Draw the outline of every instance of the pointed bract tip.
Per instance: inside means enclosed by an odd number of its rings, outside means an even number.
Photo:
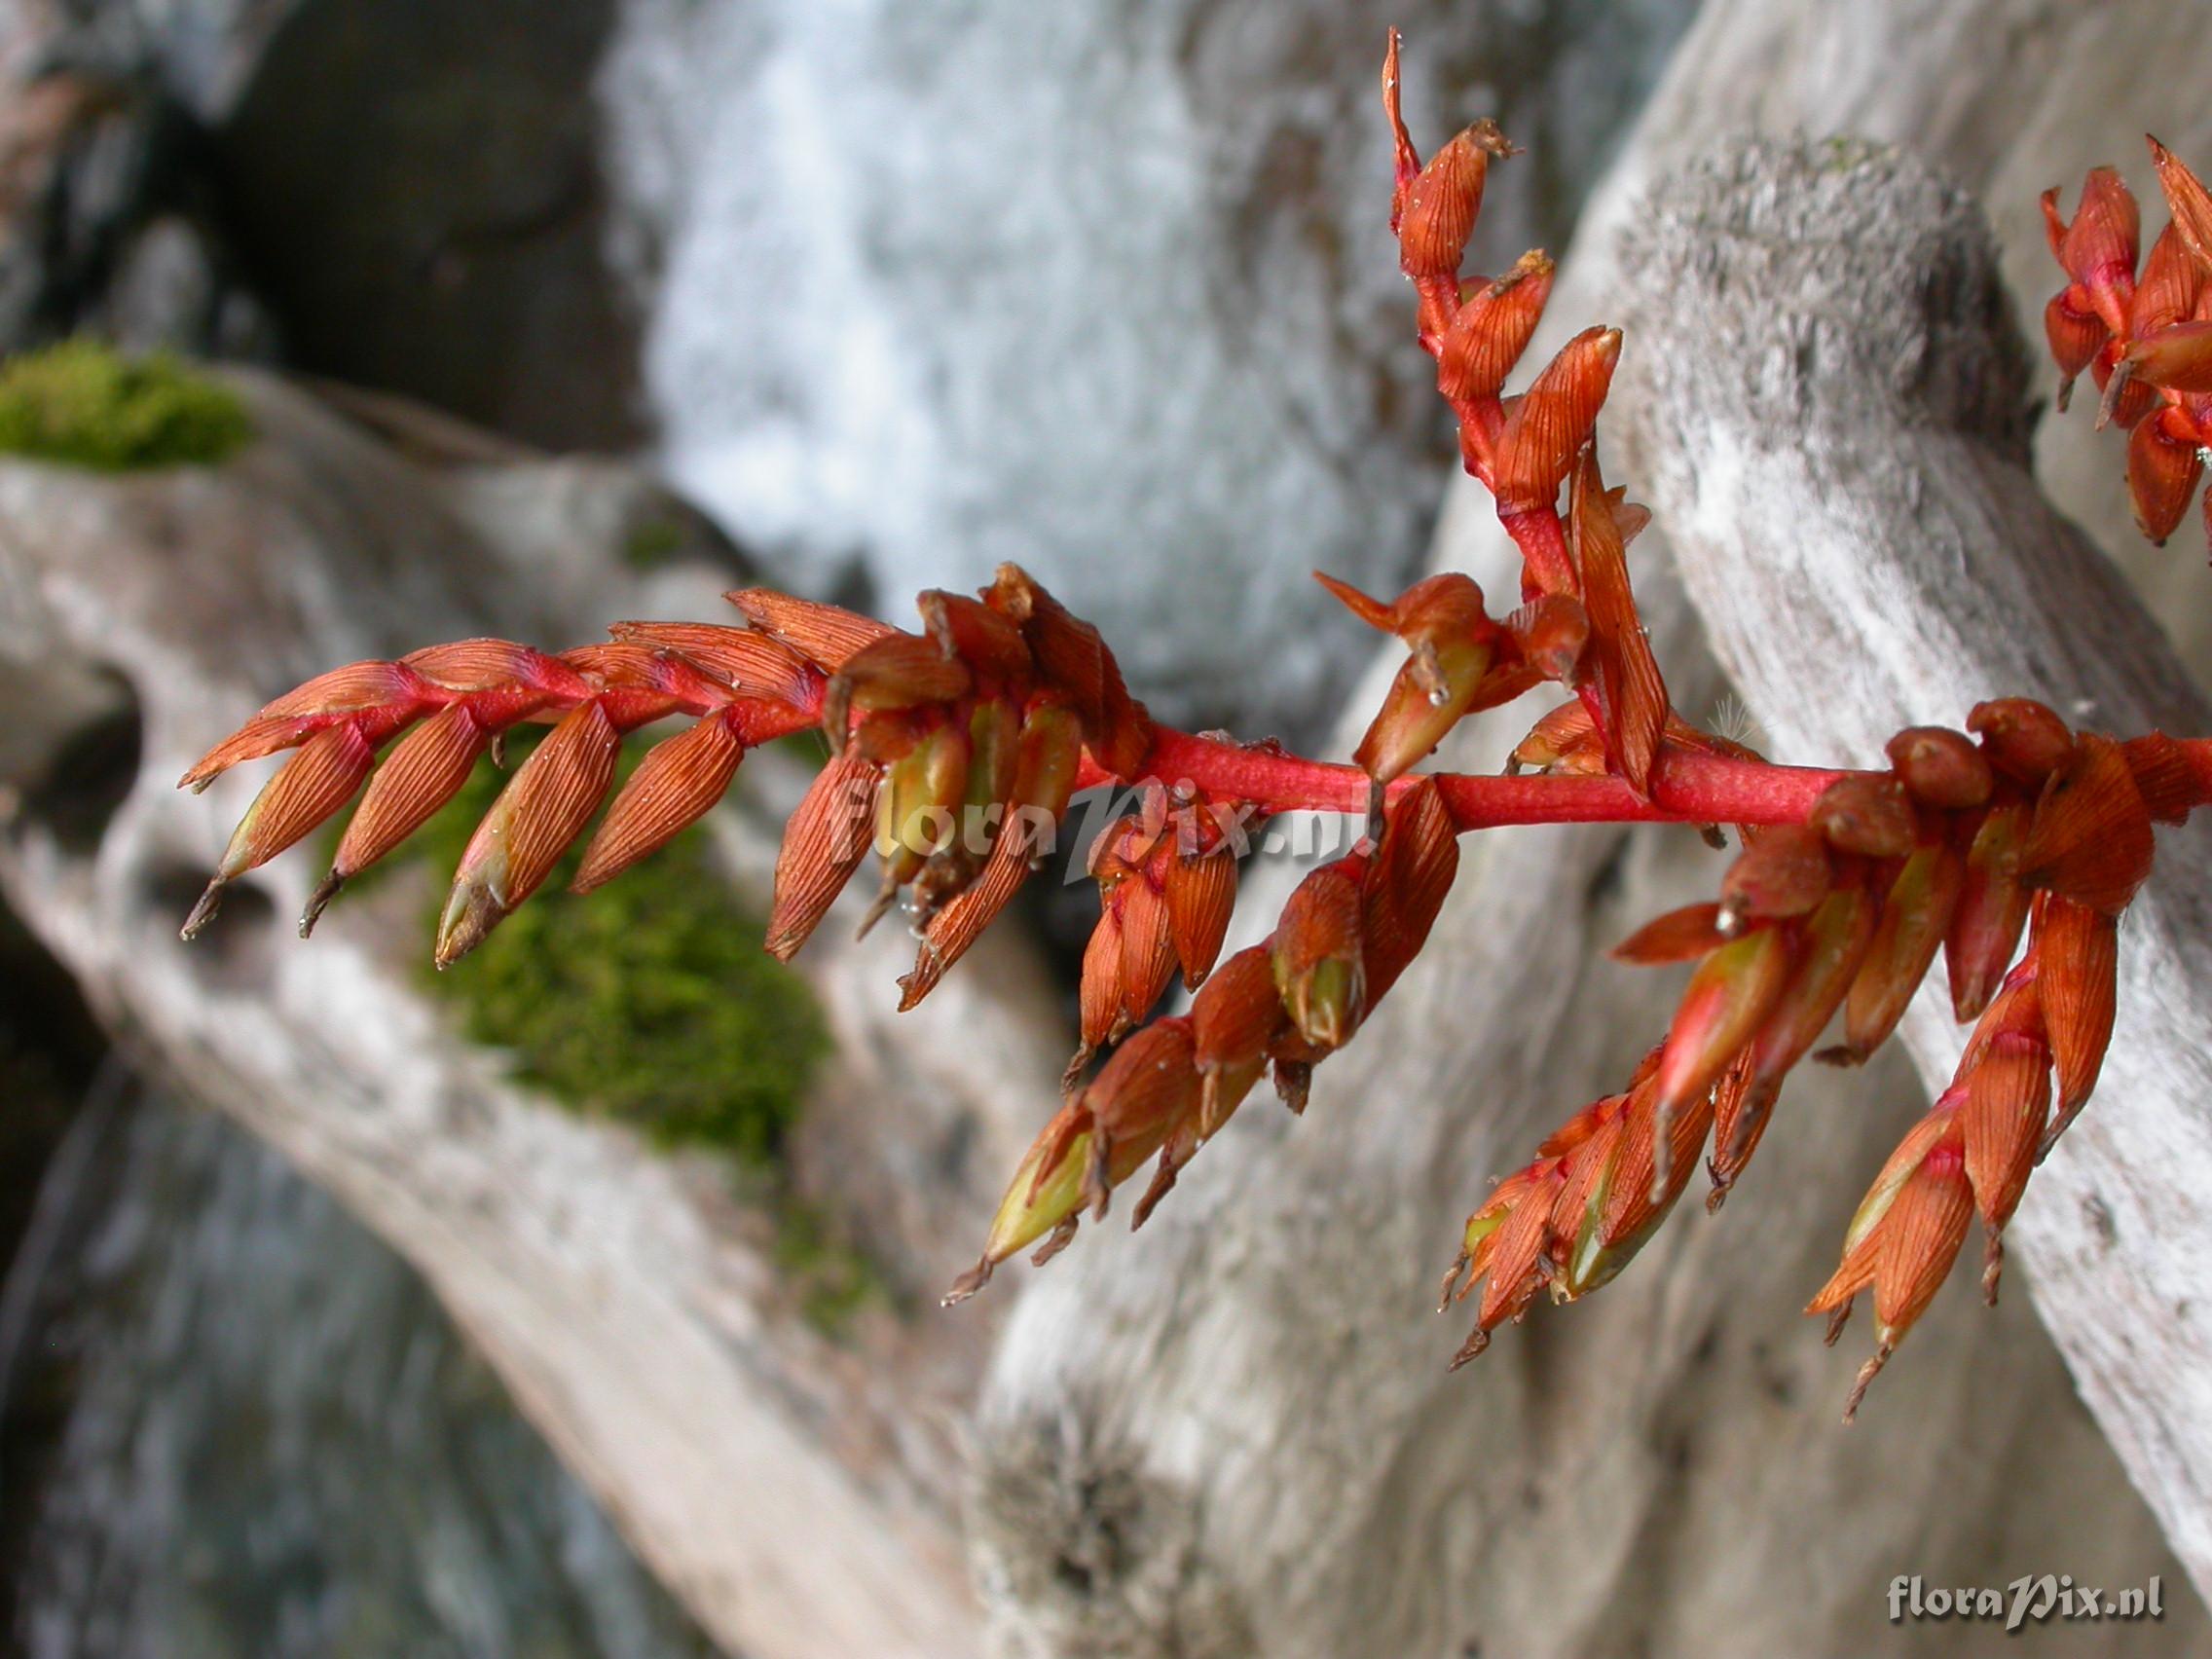
[[[179,940],[186,942],[193,940],[217,914],[228,881],[219,875],[210,880],[189,912],[179,931]]]
[[[322,879],[311,894],[303,909],[298,926],[299,938],[309,938],[323,912],[345,884],[346,877],[333,868]]]
[[[1446,1367],[1448,1374],[1456,1372],[1477,1358],[1489,1346],[1490,1332],[1478,1324]]]
[[[952,1308],[972,1298],[988,1283],[993,1274],[995,1263],[986,1255],[974,1267],[961,1273],[940,1300],[940,1308]]]
[[[1878,1346],[1875,1353],[1861,1368],[1848,1394],[1841,1419],[1846,1426],[1853,1423],[1869,1386],[1883,1369],[1894,1352],[1894,1346],[1885,1343]]]
[[[449,968],[478,947],[508,912],[487,885],[478,881],[464,879],[456,883],[441,916],[433,953],[434,965],[441,970]]]

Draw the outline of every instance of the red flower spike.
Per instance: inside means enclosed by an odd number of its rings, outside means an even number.
[[[2091,1096],[2112,1036],[2116,1017],[2118,935],[2116,916],[2053,897],[2044,904],[2035,932],[2034,951],[2038,959],[2038,998],[2057,1078],[2056,1114],[2038,1156],[2045,1156]]]
[[[1648,794],[1650,775],[1669,718],[1668,693],[1636,607],[1625,561],[1627,538],[1622,503],[1604,485],[1593,445],[1583,448],[1575,465],[1569,509],[1570,544],[1588,613],[1597,686],[1605,714],[1605,742],[1613,766],[1640,795]]]
[[[778,961],[789,962],[812,934],[867,853],[872,841],[880,776],[877,768],[859,756],[842,755],[832,757],[817,776],[787,825],[776,865],[765,949]]]
[[[1854,1061],[1863,1061],[1895,1029],[1951,927],[1965,881],[1965,859],[1958,849],[1945,840],[1917,847],[1899,869],[1884,901],[1872,943],[1845,1000],[1846,1055]]]
[[[215,872],[180,930],[180,937],[189,941],[213,918],[226,885],[291,846],[342,807],[359,788],[374,763],[373,746],[356,721],[348,720],[319,729],[263,787],[234,831]]]
[[[1808,819],[1837,852],[1877,859],[1901,858],[1911,853],[1918,829],[1904,785],[1897,778],[1859,774],[1843,778],[1824,792]]]
[[[2127,483],[2132,511],[2140,533],[2156,545],[2163,545],[2186,515],[2203,472],[2200,445],[2193,425],[2177,409],[2167,406],[2133,425],[2127,447]],[[2212,346],[2212,324],[2206,324],[2206,342]]]
[[[1968,730],[1979,736],[1993,767],[2005,777],[2039,790],[2051,773],[2073,755],[2073,735],[2063,720],[2046,705],[2028,698],[2005,698],[1976,703],[1966,722]]]
[[[1975,831],[1967,853],[1962,892],[1945,943],[1948,981],[1955,1017],[1963,1024],[1977,1018],[1997,989],[2016,950],[2029,909],[2029,895],[2018,879],[2020,855],[2030,812],[2024,803],[2005,802],[1991,808]]]
[[[793,598],[763,587],[732,591],[723,596],[756,628],[784,643],[801,657],[833,675],[862,649],[898,631],[886,623],[838,607]]]
[[[1821,903],[1830,890],[1832,864],[1825,836],[1808,826],[1784,825],[1764,828],[1748,833],[1743,851],[1723,877],[1716,924],[1724,934],[1735,934],[1748,919],[1777,919],[1803,915]]]
[[[1533,254],[1495,283],[1456,276],[1492,152],[1481,127],[1422,168],[1399,118],[1395,35],[1383,78],[1395,152],[1394,222],[1417,278],[1419,335],[1458,422],[1461,452],[1522,550],[1524,608],[1495,623],[1465,577],[1436,577],[1386,605],[1332,583],[1355,613],[1402,638],[1412,654],[1354,768],[1152,726],[1098,634],[1008,565],[978,602],[941,591],[921,596],[922,635],[754,589],[732,596],[754,626],[617,623],[612,641],[552,657],[504,641],[466,641],[330,675],[275,703],[187,775],[193,784],[246,756],[306,745],[247,813],[225,867],[261,858],[368,770],[377,747],[428,717],[387,761],[316,901],[452,793],[479,750],[520,718],[558,723],[471,842],[438,939],[446,961],[520,902],[604,793],[618,734],[681,711],[702,723],[649,756],[584,856],[588,887],[703,811],[745,748],[826,723],[840,752],[786,836],[770,948],[793,951],[853,870],[872,821],[887,857],[879,912],[903,891],[924,931],[904,1002],[917,1001],[1007,904],[1078,782],[1136,787],[1147,806],[1099,868],[1109,890],[1086,999],[1094,1034],[1125,1028],[1179,964],[1197,980],[1220,949],[1235,830],[1247,811],[1370,809],[1371,842],[1300,887],[1269,943],[1232,958],[1198,987],[1192,1014],[1132,1036],[1029,1149],[962,1296],[1012,1250],[1041,1240],[1040,1262],[1073,1238],[1080,1210],[1159,1156],[1138,1222],[1268,1069],[1293,1112],[1304,1106],[1313,1067],[1346,1038],[1420,948],[1455,875],[1461,828],[1581,820],[1739,823],[1746,842],[1715,903],[1655,923],[1625,953],[1702,956],[1669,1034],[1624,1089],[1579,1112],[1469,1220],[1459,1265],[1485,1293],[1462,1361],[1545,1288],[1567,1301],[1611,1278],[1674,1203],[1714,1123],[1715,1202],[1767,1128],[1785,1080],[1841,1003],[1855,1052],[1886,1034],[1940,940],[1957,1013],[1979,1014],[1952,1088],[1884,1167],[1816,1305],[1846,1313],[1857,1291],[1874,1291],[1882,1344],[1852,1402],[1933,1294],[1977,1206],[1989,1233],[1988,1288],[2028,1166],[2087,1098],[2113,1030],[2118,915],[2150,867],[2153,821],[2178,821],[2212,796],[2212,740],[2076,738],[2048,708],[2015,699],[1982,706],[1969,722],[1981,744],[1932,728],[1899,734],[1888,776],[1782,767],[1685,724],[1670,710],[1628,588],[1624,547],[1649,516],[1604,486],[1588,435],[1618,357],[1617,334],[1583,333],[1516,398],[1499,395],[1551,289],[1550,263]],[[2069,277],[2046,317],[2063,370],[2089,370],[2132,439],[2134,492],[2147,528],[2161,535],[2185,509],[2212,420],[2212,199],[2156,145],[2176,217],[2137,277],[2135,205],[2110,170],[2091,175],[2071,226],[2045,201],[2053,248]],[[1407,777],[1454,719],[1544,679],[1578,690],[1515,751],[1553,778]],[[2025,907],[2030,944],[2008,974]]]
[[[2070,759],[2050,776],[2037,804],[2020,859],[2020,882],[2114,915],[2126,906],[2150,872],[2155,853],[2151,817],[2120,746],[2100,734],[2083,733]]]
[[[1694,903],[1652,919],[1608,952],[1615,961],[1634,966],[1656,966],[1700,959],[1726,944],[1735,930],[1722,927],[1720,904],[1711,901]]]
[[[1554,264],[1540,249],[1524,255],[1511,271],[1492,282],[1476,285],[1463,299],[1438,346],[1438,391],[1449,400],[1463,402],[1495,396],[1527,347],[1540,319],[1553,283]]]
[[[1793,966],[1788,940],[1783,928],[1758,928],[1710,953],[1691,977],[1671,1026],[1656,1077],[1658,1107],[1663,1112],[1679,1112],[1710,1088],[1772,1013]]]
[[[523,762],[476,830],[463,854],[440,920],[435,948],[436,966],[445,969],[474,948],[537,888],[599,805],[612,780],[618,733],[596,698],[569,713]]]
[[[1415,280],[1456,277],[1480,208],[1489,161],[1517,153],[1493,121],[1484,119],[1448,141],[1421,167],[1407,190],[1398,225],[1402,271]]]
[[[1554,505],[1559,488],[1592,434],[1596,417],[1608,391],[1622,344],[1618,329],[1595,327],[1575,336],[1538,376],[1508,416],[1495,443],[1493,483],[1501,514],[1509,515]]]
[[[2212,277],[2212,197],[2194,172],[2155,137],[2147,136],[2147,143],[2172,216],[2172,229],[2195,259],[2202,275]]]
[[[1305,1043],[1325,1052],[1350,1040],[1368,1007],[1361,936],[1362,908],[1360,880],[1340,862],[1315,868],[1298,885],[1285,905],[1271,945],[1275,980],[1294,1031]]]
[[[1995,780],[1988,760],[1965,735],[1942,727],[1921,726],[1900,731],[1886,744],[1886,754],[1909,793],[1921,803],[1944,812],[1970,810],[1986,804]]]
[[[651,749],[615,797],[589,844],[571,890],[587,894],[663,846],[710,810],[728,789],[746,750],[726,713],[716,713]]]

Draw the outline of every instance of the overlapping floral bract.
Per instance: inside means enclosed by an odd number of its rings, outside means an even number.
[[[441,966],[462,956],[537,889],[611,791],[625,735],[676,716],[692,723],[649,752],[597,822],[573,885],[588,891],[663,845],[721,797],[750,748],[817,727],[831,755],[785,830],[766,948],[788,960],[822,922],[872,848],[881,873],[863,926],[902,906],[918,942],[901,1007],[922,1000],[1019,890],[1082,788],[1130,786],[1134,804],[1090,849],[1101,915],[1082,967],[1081,1038],[1059,1106],[1016,1170],[958,1301],[1022,1248],[1049,1258],[1149,1164],[1137,1225],[1266,1077],[1293,1111],[1422,948],[1456,873],[1459,833],[1505,824],[1605,819],[1736,827],[1739,848],[1714,899],[1655,919],[1617,949],[1626,962],[1693,965],[1672,1023],[1621,1089],[1579,1110],[1472,1212],[1444,1292],[1480,1297],[1461,1363],[1545,1292],[1568,1302],[1611,1280],[1667,1216],[1704,1158],[1716,1210],[1770,1127],[1788,1076],[1841,1022],[1822,1059],[1856,1064],[1886,1040],[1940,953],[1955,1015],[1974,1028],[1954,1080],[1879,1172],[1811,1309],[1839,1327],[1861,1292],[1872,1293],[1877,1343],[1851,1404],[1927,1307],[1979,1217],[1993,1299],[2005,1229],[2035,1167],[2090,1095],[2114,1026],[2119,917],[2152,869],[2154,830],[2212,799],[2212,753],[2203,741],[2076,731],[2038,702],[1985,701],[1956,729],[1900,731],[1878,771],[1777,767],[1673,712],[1630,586],[1628,548],[1649,516],[1604,481],[1594,433],[1623,344],[1617,330],[1585,330],[1511,395],[1504,391],[1551,293],[1551,261],[1532,251],[1493,279],[1462,275],[1489,166],[1514,149],[1482,121],[1421,162],[1398,112],[1395,35],[1382,81],[1396,162],[1389,218],[1466,469],[1488,489],[1524,560],[1517,606],[1494,616],[1474,580],[1446,571],[1386,602],[1321,578],[1359,619],[1402,642],[1407,656],[1347,766],[1159,726],[1131,695],[1104,640],[1011,564],[978,596],[925,592],[916,631],[756,588],[730,595],[744,624],[617,623],[610,642],[557,654],[482,639],[333,671],[271,704],[185,774],[200,789],[238,762],[294,750],[248,808],[184,933],[208,923],[224,888],[362,794],[302,932],[346,882],[418,830],[519,721],[552,726],[509,780],[462,855],[435,941]],[[2109,414],[2131,427],[2130,481],[2147,535],[2170,532],[2197,480],[2212,400],[2212,197],[2153,141],[2174,220],[2137,273],[2135,206],[2114,173],[2093,172],[2071,226],[2045,201],[2067,284],[2046,315],[2062,375],[2095,374]],[[1264,941],[1220,961],[1251,823],[1295,808],[1366,813],[1359,845],[1306,876]],[[1416,771],[1459,720],[1551,682],[1563,693],[1492,778]],[[1152,1017],[1176,977],[1193,993],[1187,1012]]]

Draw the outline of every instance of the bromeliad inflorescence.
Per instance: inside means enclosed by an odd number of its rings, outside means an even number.
[[[1348,766],[1160,725],[1130,693],[1104,640],[1011,564],[978,596],[925,592],[916,632],[758,588],[729,595],[745,624],[616,623],[611,641],[557,654],[482,639],[334,671],[276,700],[185,774],[199,789],[238,762],[296,750],[247,809],[184,934],[207,925],[227,884],[295,843],[367,787],[302,921],[303,934],[345,883],[416,831],[518,723],[550,725],[469,840],[437,931],[441,967],[469,951],[545,880],[613,788],[622,738],[677,715],[693,723],[649,751],[599,819],[572,885],[589,891],[666,843],[722,796],[750,748],[817,727],[832,752],[785,830],[766,948],[791,958],[874,849],[882,875],[866,922],[903,905],[919,945],[901,1007],[922,1000],[1020,889],[1081,789],[1119,784],[1136,795],[1089,852],[1101,914],[1082,966],[1081,1037],[1059,1108],[1022,1160],[955,1302],[1025,1247],[1043,1262],[1149,1164],[1138,1225],[1265,1077],[1293,1111],[1422,948],[1456,873],[1460,833],[1501,826],[1591,820],[1737,827],[1740,848],[1714,900],[1657,918],[1617,948],[1626,962],[1695,964],[1670,1027],[1620,1089],[1579,1110],[1472,1212],[1444,1292],[1481,1296],[1460,1364],[1544,1291],[1568,1302],[1611,1280],[1661,1224],[1705,1156],[1716,1210],[1769,1128],[1787,1077],[1841,1020],[1825,1059],[1856,1064],[1886,1041],[1940,953],[1956,1018],[1974,1027],[1953,1082],[1894,1153],[1850,1225],[1838,1270],[1810,1305],[1838,1330],[1860,1292],[1872,1292],[1878,1340],[1851,1406],[1931,1301],[1979,1216],[1993,1300],[2003,1233],[2036,1165],[2089,1097],[2114,1025],[2119,917],[2152,869],[2154,830],[2212,800],[2212,742],[2078,731],[2027,699],[1985,701],[1963,723],[1899,732],[1878,771],[1779,766],[1678,717],[1639,618],[1627,554],[1648,515],[1604,480],[1594,433],[1623,344],[1615,329],[1578,334],[1515,395],[1504,391],[1551,294],[1551,261],[1530,252],[1494,279],[1461,275],[1490,165],[1515,152],[1491,122],[1471,126],[1422,164],[1399,114],[1395,34],[1382,80],[1396,162],[1390,219],[1465,468],[1490,491],[1524,562],[1516,607],[1495,616],[1474,580],[1447,571],[1383,602],[1324,576],[1331,593],[1408,652]],[[2174,219],[2138,274],[2135,203],[2109,169],[2092,173],[2071,226],[2045,201],[2066,284],[2046,314],[2061,375],[2095,374],[2108,415],[2132,428],[2128,473],[2145,533],[2162,538],[2186,509],[2212,428],[2212,197],[2153,141]],[[1255,819],[1289,810],[1365,814],[1366,837],[1299,884],[1267,940],[1217,964],[1236,896],[1236,864]],[[1551,683],[1565,693],[1491,777],[1416,771],[1459,720]],[[1187,1013],[1149,1017],[1177,975],[1194,994]]]

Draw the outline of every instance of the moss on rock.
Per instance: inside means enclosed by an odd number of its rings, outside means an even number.
[[[471,1040],[511,1053],[518,1075],[571,1107],[631,1123],[657,1145],[709,1147],[759,1165],[773,1160],[829,1043],[825,1025],[805,982],[760,949],[762,927],[711,866],[704,830],[696,829],[588,898],[564,893],[574,856],[476,951],[433,981]],[[443,883],[507,775],[486,766],[410,845]]]
[[[253,426],[244,403],[232,388],[194,370],[169,352],[131,357],[101,342],[82,337],[13,356],[0,366],[0,453],[109,471],[220,462],[252,438]]]

